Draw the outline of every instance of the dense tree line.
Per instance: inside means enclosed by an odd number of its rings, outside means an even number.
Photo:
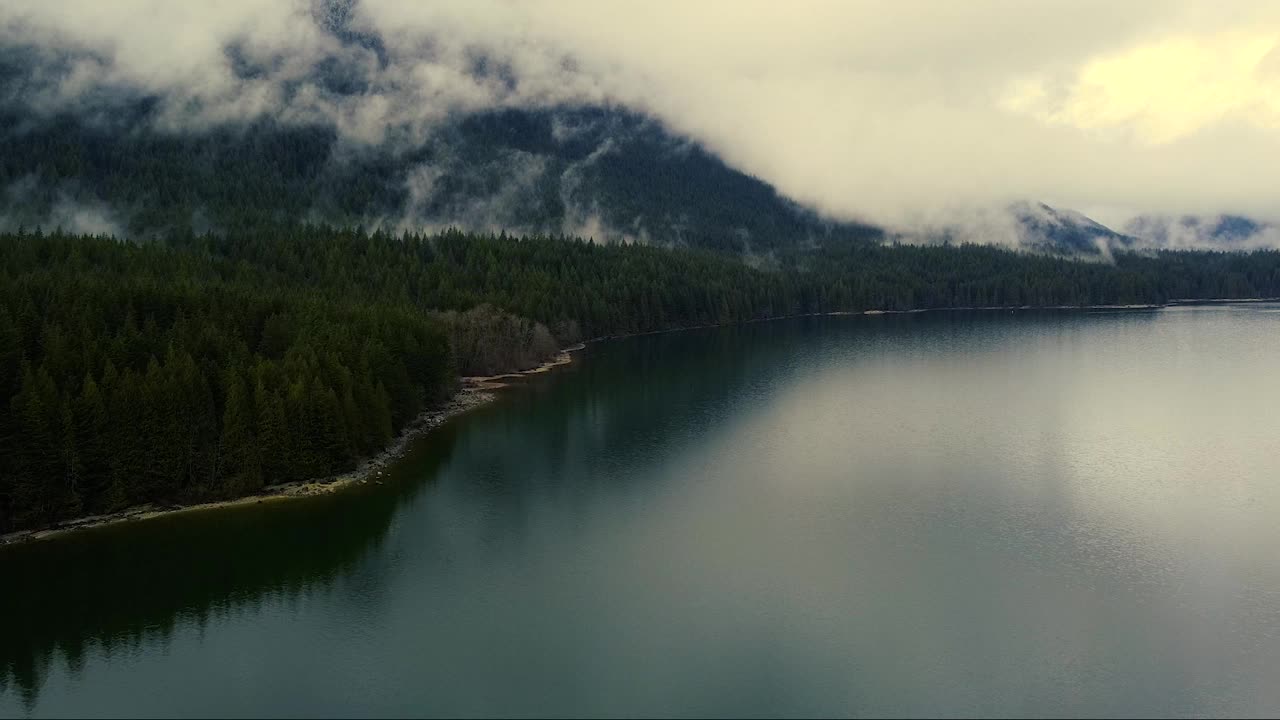
[[[575,239],[470,235],[451,231],[432,236],[372,234],[319,226],[264,226],[223,236],[184,234],[144,243],[40,233],[0,236],[0,451],[0,529],[34,526],[78,515],[112,511],[144,501],[187,502],[246,494],[272,482],[320,477],[351,468],[359,458],[375,452],[418,413],[452,393],[457,373],[494,373],[531,366],[567,343],[587,338],[817,312],[939,307],[1155,303],[1177,298],[1280,296],[1280,252],[1120,254],[1112,264],[1020,254],[988,247],[893,247],[854,243],[784,258],[776,270],[755,270],[731,255],[630,245],[600,245]]]
[[[4,281],[0,286],[0,386],[5,390],[7,410],[0,420],[0,528],[32,526],[71,516],[111,511],[144,501],[185,502],[241,495],[276,481],[319,477],[350,468],[358,458],[379,450],[411,417],[448,394],[454,373],[443,326],[420,312],[393,305],[340,301],[321,292],[256,287],[202,276],[201,263],[162,249],[89,239],[3,238]]]

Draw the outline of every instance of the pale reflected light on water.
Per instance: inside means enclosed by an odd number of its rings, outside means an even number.
[[[811,319],[648,337],[597,346],[579,363],[516,391],[425,440],[387,484],[332,498],[148,523],[0,553],[7,584],[4,644],[0,716],[105,715],[1265,715],[1280,712],[1280,379],[1280,318],[1273,304],[1116,313],[963,313]]]

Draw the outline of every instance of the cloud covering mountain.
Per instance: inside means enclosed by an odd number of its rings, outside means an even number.
[[[1231,213],[1274,217],[1280,165],[1264,159],[1280,156],[1280,6],[1265,0],[1215,2],[1141,0],[1120,4],[1090,0],[936,2],[690,3],[408,3],[389,0],[237,0],[219,3],[114,2],[11,0],[0,9],[0,38],[6,63],[36,70],[8,77],[3,97],[34,125],[67,110],[105,125],[125,123],[117,110],[121,98],[150,103],[146,121],[159,132],[186,133],[269,119],[287,125],[333,127],[344,148],[418,148],[461,115],[517,108],[536,111],[567,107],[625,107],[651,117],[674,135],[691,138],[728,163],[830,216],[908,228],[960,224],[978,208],[1001,208],[1029,196],[1059,207],[1075,207],[1114,227],[1133,216]],[[418,178],[420,188],[440,182],[427,171]],[[513,176],[538,170],[515,164]]]

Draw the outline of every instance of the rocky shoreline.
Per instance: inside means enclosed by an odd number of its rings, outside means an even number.
[[[406,453],[412,442],[448,420],[492,401],[496,398],[494,391],[507,387],[511,380],[534,374],[542,373],[573,361],[572,353],[585,347],[580,344],[562,351],[554,358],[533,369],[493,376],[461,378],[461,387],[444,405],[425,411],[407,425],[393,442],[378,454],[361,462],[354,470],[322,479],[282,483],[266,486],[254,494],[232,499],[187,505],[169,505],[147,504],[131,507],[116,513],[83,517],[65,521],[46,528],[18,531],[0,536],[0,546],[41,540],[78,531],[186,512],[205,511],[327,494],[363,483],[382,474],[383,470]]]

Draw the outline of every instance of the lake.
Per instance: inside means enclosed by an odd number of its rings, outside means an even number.
[[[535,378],[422,439],[382,482],[325,497],[170,517],[1,550],[0,716],[170,715],[1273,715],[1280,706],[1280,305],[1258,303],[1139,311],[965,312],[799,319],[634,338],[592,345],[574,364]]]

